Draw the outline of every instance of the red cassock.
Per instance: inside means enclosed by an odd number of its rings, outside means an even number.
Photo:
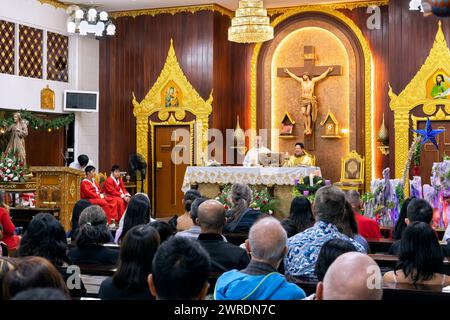
[[[100,188],[96,182],[93,182],[88,179],[84,179],[81,184],[80,189],[80,198],[88,200],[91,203],[95,205],[99,205],[104,211],[107,217],[108,223],[110,223],[111,219],[115,219],[116,223],[118,221],[117,210],[117,201],[108,201],[100,197]]]
[[[105,197],[107,201],[116,201],[117,205],[117,214],[119,221],[125,211],[127,206],[127,202],[123,198],[124,195],[130,195],[127,191],[121,178],[117,180],[110,176],[106,180],[103,184],[103,190]]]

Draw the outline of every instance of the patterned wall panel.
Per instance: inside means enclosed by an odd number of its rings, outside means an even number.
[[[50,80],[68,82],[68,58],[69,40],[67,36],[62,35],[55,33],[47,32],[47,79]]]
[[[15,66],[14,52],[15,50],[15,24],[7,21],[0,20],[0,73],[14,74]]]
[[[43,30],[38,29],[22,25],[20,25],[19,30],[19,75],[22,76],[36,78],[42,78],[43,60]]]

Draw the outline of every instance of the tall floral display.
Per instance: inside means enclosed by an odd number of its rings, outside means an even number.
[[[28,169],[24,162],[18,159],[14,154],[10,153],[11,154],[2,153],[0,160],[0,178],[2,183],[11,182],[25,182],[25,171]]]
[[[371,192],[367,193],[363,196],[364,212],[365,215],[375,220],[383,227],[393,227],[397,221],[401,206],[404,200],[404,186],[402,180],[398,179],[392,180],[390,178],[390,169],[386,168],[383,172],[383,179],[377,179],[372,181],[371,186]]]

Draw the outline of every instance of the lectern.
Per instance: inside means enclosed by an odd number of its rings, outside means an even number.
[[[35,175],[37,187],[36,194],[36,207],[53,209],[54,208],[60,208],[60,221],[67,232],[71,227],[71,216],[74,205],[80,198],[80,186],[82,178],[85,176],[84,172],[79,170],[73,169],[66,167],[40,167],[30,167],[30,171]]]

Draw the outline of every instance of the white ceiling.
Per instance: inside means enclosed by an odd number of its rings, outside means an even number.
[[[216,3],[231,10],[235,10],[238,5],[238,0],[58,0],[61,2],[72,4],[79,4],[87,6],[94,6],[109,11],[118,11],[155,8],[170,7],[181,6],[198,5]],[[265,0],[264,3],[267,8],[278,7],[325,3],[334,3],[355,2],[355,0],[339,0],[332,1],[322,0]],[[356,0],[357,1],[365,1],[363,0]]]

